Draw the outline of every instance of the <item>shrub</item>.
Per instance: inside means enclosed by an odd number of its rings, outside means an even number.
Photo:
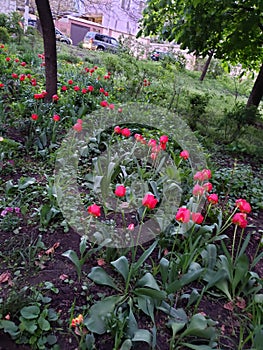
[[[4,43],[4,44],[9,42],[10,38],[9,33],[8,35],[8,30],[4,27],[1,26],[0,29],[0,42]]]

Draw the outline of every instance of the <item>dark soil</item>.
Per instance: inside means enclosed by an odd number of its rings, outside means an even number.
[[[90,281],[86,292],[83,291],[82,284],[78,282],[77,275],[73,265],[68,259],[62,256],[62,253],[69,249],[79,252],[79,247],[80,237],[70,229],[67,233],[57,229],[54,233],[42,232],[42,239],[47,249],[59,242],[59,246],[55,249],[53,254],[50,254],[42,269],[37,270],[36,266],[25,268],[23,280],[25,285],[36,286],[46,281],[52,282],[59,290],[58,294],[50,293],[52,300],[51,305],[56,311],[60,313],[60,317],[63,322],[63,331],[56,332],[58,339],[58,343],[62,350],[73,350],[77,348],[77,343],[73,334],[69,330],[69,321],[71,307],[75,302],[75,310],[84,305],[88,305],[98,299],[98,293],[107,293],[107,289],[95,285]],[[235,313],[235,310],[231,311],[225,308],[226,300],[222,298],[216,298],[212,296],[205,296],[201,302],[198,311],[203,312],[212,319],[218,322],[217,326],[220,331],[220,344],[223,349],[236,349],[238,338],[239,320]],[[11,233],[2,232],[0,236],[0,243],[1,251],[5,253],[5,249],[10,249],[10,240],[18,247],[20,243],[22,250],[25,243],[22,237],[27,236],[29,231],[36,237],[39,233],[38,228],[24,226],[18,236]],[[253,234],[248,249],[248,256],[252,258],[259,240],[261,238],[263,226],[263,213],[261,210],[258,215],[250,218],[248,230]],[[169,349],[169,339],[171,336],[170,330],[166,327],[167,318],[161,313],[156,315],[156,319],[158,332],[157,339],[157,345],[159,349],[164,350]],[[16,345],[7,334],[0,332],[0,350],[10,350],[14,349],[26,350],[31,347],[20,345]],[[113,346],[112,341],[109,335],[97,336],[96,345],[98,350],[112,350]],[[91,267],[97,264],[97,258],[91,255],[90,259],[86,263],[84,269],[84,273],[90,271]],[[261,278],[263,277],[263,265],[261,261],[255,269]],[[4,272],[8,271],[8,262],[0,264],[0,274]],[[135,349],[143,350],[149,348],[142,343],[138,343]],[[4,297],[7,290],[6,286],[2,290],[0,285],[0,296]],[[148,320],[142,317],[139,320],[143,327]],[[40,253],[45,255],[45,249]],[[66,281],[62,279],[67,275]],[[22,286],[14,286],[16,289]]]

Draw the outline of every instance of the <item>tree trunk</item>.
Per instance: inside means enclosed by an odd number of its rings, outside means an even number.
[[[202,73],[200,77],[200,81],[203,81],[205,77],[207,72],[213,56],[214,51],[212,50],[209,54],[208,58],[203,68],[203,69]]]
[[[254,106],[258,108],[263,96],[263,64],[262,64],[258,75],[251,92],[247,102],[247,107]]]
[[[57,59],[56,44],[55,29],[51,11],[49,0],[36,0],[36,5],[37,9],[42,30],[43,38],[44,42],[45,62],[46,89],[47,93],[45,100],[47,102],[52,102],[52,96],[57,93]]]

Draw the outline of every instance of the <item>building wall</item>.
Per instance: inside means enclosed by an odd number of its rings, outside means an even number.
[[[7,13],[5,14],[16,11],[16,0],[1,0],[0,12],[3,13]]]

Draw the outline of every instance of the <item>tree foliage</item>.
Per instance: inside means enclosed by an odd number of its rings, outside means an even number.
[[[240,63],[246,68],[258,70],[263,60],[263,0],[155,0],[148,0],[141,23],[141,29],[138,35],[157,35],[162,39],[171,41],[175,41],[180,44],[182,49],[187,49],[197,55],[205,56],[213,52],[214,57],[227,61],[234,64]]]

